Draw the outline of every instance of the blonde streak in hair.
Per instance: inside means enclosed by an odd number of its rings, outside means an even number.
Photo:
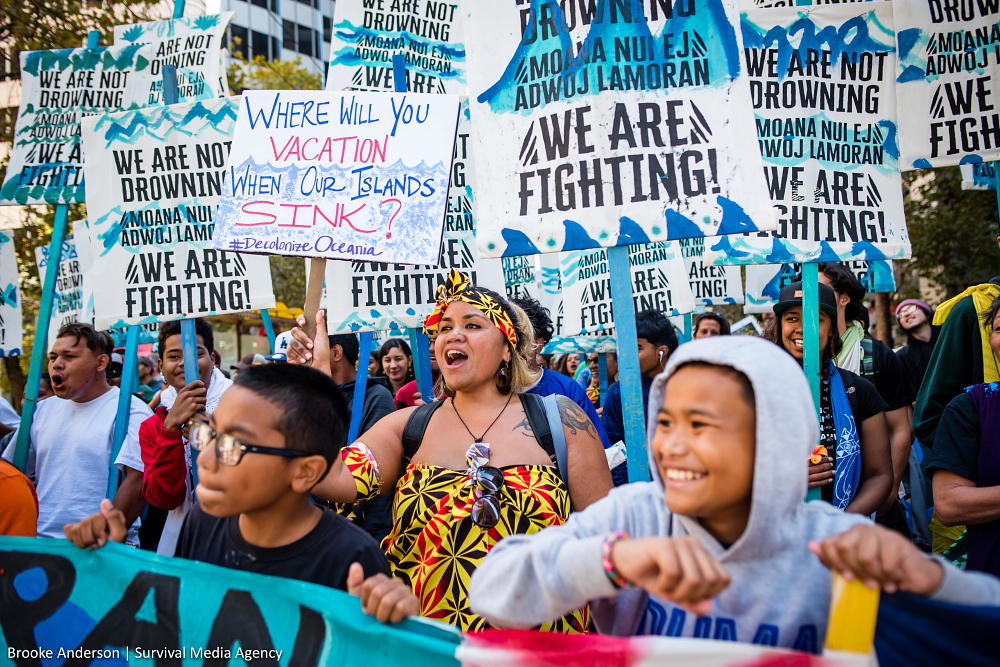
[[[536,382],[541,375],[541,369],[532,372],[527,355],[535,353],[536,344],[534,332],[527,314],[516,304],[507,302],[517,319],[515,326],[517,330],[518,345],[512,356],[511,367],[511,390],[515,393],[521,393]]]

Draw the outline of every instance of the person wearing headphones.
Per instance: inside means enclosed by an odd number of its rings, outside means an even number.
[[[636,329],[643,396],[644,423],[648,423],[648,407],[649,393],[653,380],[664,368],[670,355],[678,346],[678,339],[674,328],[664,314],[658,310],[650,309],[636,313]],[[610,442],[614,444],[624,440],[624,424],[620,382],[615,382],[608,389],[601,420]],[[637,406],[628,406],[633,409]]]

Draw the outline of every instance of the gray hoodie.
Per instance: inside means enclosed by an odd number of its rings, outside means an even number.
[[[529,628],[559,617],[589,603],[599,631],[623,636],[646,634],[735,640],[817,652],[824,643],[831,590],[831,574],[807,548],[808,540],[822,540],[868,520],[860,515],[846,514],[821,501],[806,503],[807,459],[820,432],[807,381],[795,359],[773,343],[755,337],[725,336],[699,340],[680,346],[650,390],[650,407],[662,405],[667,380],[682,363],[700,361],[732,367],[749,377],[756,400],[756,448],[751,511],[745,532],[726,549],[691,517],[674,514],[666,507],[664,486],[651,450],[648,455],[653,482],[624,485],[582,511],[573,513],[566,524],[545,529],[533,535],[513,535],[498,543],[472,576],[470,588],[471,609],[496,626]],[[731,574],[731,584],[712,600],[711,613],[702,618],[638,589],[620,593],[604,572],[601,561],[602,540],[612,531],[626,531],[631,538],[693,535]],[[1000,582],[986,575],[976,576],[947,566],[942,584],[932,597],[950,602],[1000,604]],[[657,410],[651,408],[647,428],[647,450],[657,423]]]

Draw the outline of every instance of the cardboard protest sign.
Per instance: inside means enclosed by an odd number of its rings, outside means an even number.
[[[501,258],[506,294],[507,298],[528,298],[537,299],[539,294],[534,256],[516,256]]]
[[[745,313],[770,313],[777,300],[782,287],[796,281],[796,276],[801,273],[801,264],[783,264],[781,265],[752,265],[746,267],[746,300],[743,309]],[[895,291],[896,287],[891,261],[873,260],[871,261],[859,261],[841,262],[852,271],[865,288],[867,293],[886,292]]]
[[[60,254],[48,335],[48,343],[50,348],[55,341],[57,333],[63,325],[76,322],[93,324],[93,302],[92,295],[84,281],[84,267],[78,256],[74,237],[70,235],[65,238]],[[48,246],[37,246],[34,251],[40,278],[44,277],[50,260]]]
[[[741,304],[744,300],[741,270],[738,266],[719,266],[714,263],[720,253],[708,249],[705,238],[679,239],[677,243],[683,256],[690,286],[696,305],[710,305]]]
[[[447,205],[460,102],[456,95],[345,93],[314,91],[247,91],[240,107],[214,241],[215,248],[258,253],[430,265],[438,260]]]
[[[0,624],[3,655],[16,667],[67,661],[125,667],[130,664],[188,667],[205,664],[246,664],[361,667],[390,664],[391,658],[415,667],[458,664],[453,655],[461,637],[444,625],[415,620],[389,625],[361,613],[359,598],[327,587],[286,578],[261,575],[180,558],[170,558],[112,543],[94,551],[79,549],[66,540],[0,537],[0,585],[5,607]]]
[[[463,32],[463,11],[467,14],[467,0],[413,2],[396,0],[337,0],[334,9],[334,28],[331,38],[330,59],[326,85],[326,90],[394,91],[392,57],[396,54],[405,54],[407,91],[415,93],[444,93],[467,95],[465,46]]]
[[[537,277],[538,299],[542,306],[548,310],[554,331],[552,339],[547,341],[542,353],[549,354],[604,352],[616,352],[617,344],[613,329],[570,336],[565,324],[561,267],[576,262],[573,253],[549,253],[538,256]]]
[[[224,183],[224,168],[230,147],[239,98],[224,98],[160,107],[84,119],[83,142],[87,158],[85,171],[94,177],[87,197],[92,260],[96,327],[102,329],[275,307],[268,258],[216,250],[212,245],[213,230],[216,235],[216,208]]]
[[[606,249],[572,251],[561,264],[561,276],[564,299],[563,303],[566,333],[572,336],[612,329],[614,325],[614,306],[612,301],[609,263]],[[669,316],[693,311],[695,306],[683,260],[677,242],[664,242],[629,247],[629,263],[635,312],[655,308]]]
[[[996,190],[995,166],[993,162],[985,162],[983,163],[965,164],[960,166],[962,177],[962,190]]]
[[[793,7],[797,6],[796,0],[740,0],[740,10],[747,11],[757,9],[783,7]],[[808,4],[815,5],[822,5],[845,4],[857,2],[864,2],[872,0],[813,0]]]
[[[13,233],[8,231],[0,231],[0,356],[19,356],[22,352],[22,323],[21,300],[19,285],[19,274],[13,240]]]
[[[890,3],[857,3],[816,7],[780,8],[743,13],[742,27],[758,136],[771,198],[778,213],[778,227],[774,232],[732,236],[710,241],[708,247],[719,252],[716,263],[769,264],[804,261],[872,260],[910,257],[910,244],[905,222],[896,138],[897,132],[894,84],[895,48]]]
[[[996,106],[1000,92],[1000,5],[992,2],[969,0],[912,2],[895,0],[892,4],[899,51],[897,78],[898,105],[901,122],[899,130],[900,163],[903,170],[949,166],[994,160],[1000,157],[1000,110]]]
[[[478,3],[472,8],[469,39],[470,84],[481,210],[479,245],[485,256],[525,255],[774,229],[774,216],[768,200],[754,132],[737,6],[729,0],[712,0],[644,3],[632,2],[559,3],[532,0],[521,3],[498,2]]]
[[[147,98],[146,105],[162,105],[163,65],[174,65],[177,69],[177,102],[188,102],[229,96],[229,89],[220,51],[226,47],[223,39],[226,28],[236,12],[224,12],[219,14],[179,18],[134,24],[116,25],[114,29],[115,44],[150,44],[151,65],[141,73],[133,85],[140,86]]]
[[[333,288],[326,291],[328,331],[403,331],[408,328],[422,327],[423,319],[430,313],[435,302],[437,287],[445,282],[453,267],[469,275],[473,283],[504,293],[506,271],[502,269],[500,260],[480,258],[475,242],[476,220],[474,216],[476,184],[472,167],[469,109],[467,101],[463,98],[452,166],[444,234],[440,254],[431,264],[417,266],[369,262],[327,262],[325,285]]]
[[[617,352],[617,341],[612,332],[591,333],[573,337],[553,336],[552,340],[546,343],[542,351],[543,354],[603,353]]]
[[[148,71],[150,63],[149,48],[141,44],[90,49],[70,49],[46,51],[21,52],[21,99],[6,179],[0,189],[0,204],[53,204],[85,201],[82,147],[80,143],[80,122],[84,116],[143,107],[145,96],[135,84],[136,77]]]

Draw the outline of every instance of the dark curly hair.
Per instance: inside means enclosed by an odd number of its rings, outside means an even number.
[[[823,273],[830,282],[830,286],[839,294],[847,294],[850,298],[850,302],[845,309],[845,321],[857,321],[864,324],[865,317],[861,312],[867,310],[862,302],[866,292],[865,288],[850,269],[840,263],[822,262],[818,264],[819,272]]]
[[[548,309],[542,306],[538,300],[527,297],[518,297],[510,300],[510,302],[519,307],[524,311],[527,316],[534,331],[535,339],[544,339],[545,343],[551,341],[554,335],[554,330]]]

